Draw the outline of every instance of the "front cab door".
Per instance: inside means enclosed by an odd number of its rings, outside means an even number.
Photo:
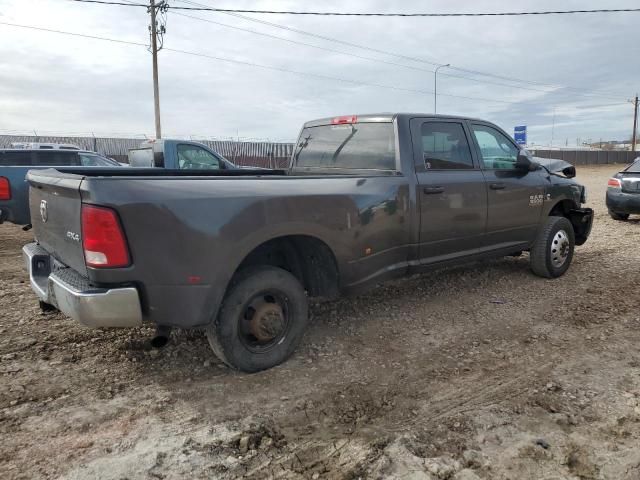
[[[487,198],[486,187],[483,175],[472,155],[470,133],[464,121],[458,119],[426,118],[414,118],[411,122],[411,131],[417,180],[417,200],[420,210],[420,227],[419,252],[420,264],[427,265],[477,253],[482,244],[487,214]]]
[[[492,125],[479,122],[471,122],[470,127],[473,134],[473,139],[488,188],[488,209],[487,230],[483,249],[491,250],[514,247],[515,249],[524,248],[534,240],[538,229],[543,208],[545,189],[545,179],[541,170],[528,172],[515,167],[520,148],[502,131]]]

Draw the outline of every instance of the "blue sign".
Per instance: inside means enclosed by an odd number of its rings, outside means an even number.
[[[523,146],[527,144],[527,127],[525,126],[515,126],[514,129],[514,138],[517,144],[522,145],[524,145]]]

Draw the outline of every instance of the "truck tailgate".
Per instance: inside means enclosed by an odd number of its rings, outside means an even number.
[[[32,224],[37,242],[58,260],[85,276],[86,268],[82,243],[81,220],[81,210],[82,202],[79,188],[83,178],[78,175],[66,174],[50,169],[46,170],[30,171],[27,176],[30,187],[29,200]]]

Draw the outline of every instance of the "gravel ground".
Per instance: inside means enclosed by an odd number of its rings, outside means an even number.
[[[41,314],[26,281],[19,249],[31,236],[12,225],[0,225],[0,478],[252,478],[319,479],[394,478],[431,479],[640,479],[640,316],[637,287],[640,283],[640,221],[616,222],[607,217],[603,199],[607,179],[616,166],[579,168],[578,179],[589,187],[590,204],[597,212],[592,237],[577,250],[571,270],[561,279],[544,280],[529,273],[527,254],[394,281],[360,296],[312,306],[312,325],[296,355],[282,366],[252,376],[232,372],[215,359],[202,333],[175,332],[165,350],[151,350],[146,345],[151,329],[98,331],[85,329],[58,314]]]

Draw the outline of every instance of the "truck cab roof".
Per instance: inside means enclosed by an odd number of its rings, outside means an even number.
[[[337,124],[360,123],[377,123],[392,122],[399,118],[431,118],[454,119],[477,121],[483,121],[483,120],[470,117],[447,115],[428,113],[419,113],[399,112],[393,113],[385,112],[383,113],[354,114],[322,118],[309,121],[304,124],[304,128],[326,125]]]

